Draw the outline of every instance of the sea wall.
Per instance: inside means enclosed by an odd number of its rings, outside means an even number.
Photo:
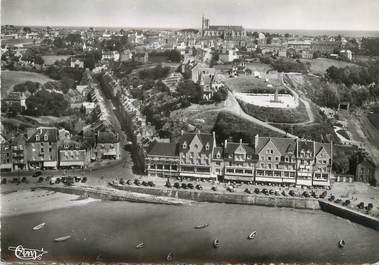
[[[111,188],[101,187],[96,187],[84,186],[44,186],[39,188],[50,190],[58,192],[66,193],[78,195],[86,195],[93,198],[105,200],[124,201],[136,202],[151,203],[159,204],[178,205],[182,205],[189,204],[192,202],[183,200],[176,198],[156,196],[149,194],[135,193],[131,192],[127,192],[120,190],[116,190]]]
[[[275,196],[270,196],[250,194],[244,194],[232,193],[191,190],[183,190],[163,188],[157,188],[123,185],[109,183],[110,186],[118,189],[136,193],[150,194],[156,196],[169,197],[202,202],[228,203],[235,204],[257,205],[275,207],[284,207],[300,209],[320,209],[318,201],[312,198],[299,198]]]
[[[349,220],[374,229],[379,231],[379,219],[363,214],[362,213],[352,209],[347,208],[335,203],[327,201],[327,200],[320,199],[319,202],[320,207],[322,210],[333,214],[347,219]]]

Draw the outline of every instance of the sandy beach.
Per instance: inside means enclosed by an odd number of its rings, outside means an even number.
[[[31,189],[14,191],[8,193],[1,193],[1,217],[20,215],[30,213],[34,213],[75,206],[85,205],[91,202],[100,201],[92,198],[81,199],[79,196],[40,189],[37,189],[33,191]]]

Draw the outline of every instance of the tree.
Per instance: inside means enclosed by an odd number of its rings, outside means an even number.
[[[76,44],[80,44],[82,42],[81,35],[78,33],[71,33],[67,35],[65,39],[68,42],[72,45]]]
[[[202,99],[203,94],[201,89],[200,85],[199,85],[195,83],[191,80],[184,80],[178,85],[177,89],[177,93],[182,96],[183,96],[188,99],[191,103],[199,103]]]
[[[26,99],[26,104],[27,108],[26,112],[28,115],[37,116],[46,115],[61,116],[65,114],[69,106],[69,104],[64,98],[62,94],[52,91],[50,92],[44,89],[43,89],[32,95]]]
[[[53,44],[56,48],[65,48],[65,43],[63,39],[59,37],[58,37],[54,39]]]

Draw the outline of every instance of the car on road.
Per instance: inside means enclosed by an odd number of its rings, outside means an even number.
[[[248,188],[247,188],[243,191],[246,193],[251,194],[251,190]]]
[[[141,181],[139,179],[135,179],[134,182],[135,185],[140,186],[141,185]]]
[[[32,177],[37,177],[43,174],[42,173],[41,171],[37,171],[33,173]]]
[[[194,189],[194,185],[192,183],[188,183],[187,187],[190,189]]]
[[[147,185],[148,183],[148,186],[152,187],[156,186],[155,185],[153,181],[148,181]]]
[[[186,189],[187,189],[187,184],[186,183],[182,183],[181,186],[181,188]]]
[[[174,185],[175,188],[180,189],[180,183],[179,182],[175,182]]]

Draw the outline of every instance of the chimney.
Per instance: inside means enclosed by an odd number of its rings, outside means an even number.
[[[181,134],[183,137],[184,132],[185,131],[181,130]]]
[[[242,139],[240,139],[240,144],[242,144]]]
[[[201,133],[200,129],[197,129],[196,132],[196,134],[200,134]]]
[[[224,148],[227,148],[227,139],[225,139],[224,144]]]
[[[215,131],[212,131],[213,139],[213,146],[216,147],[216,140]]]
[[[255,136],[255,143],[253,144],[255,144],[254,148],[256,149],[258,145],[259,137],[259,136],[257,133]]]

